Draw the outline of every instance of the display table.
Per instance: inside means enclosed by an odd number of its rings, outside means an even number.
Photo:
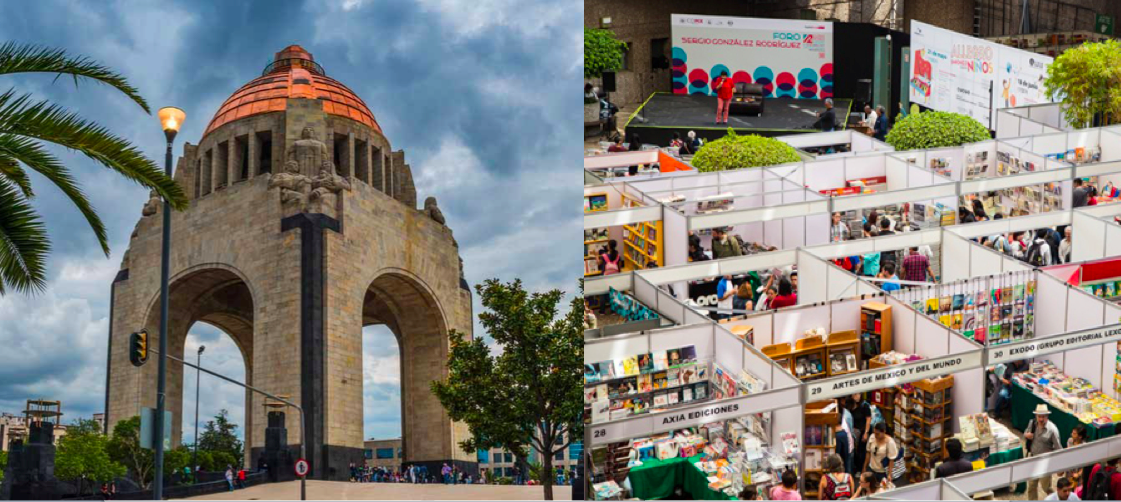
[[[990,454],[985,460],[986,468],[1022,459],[1024,455],[1023,447],[1018,447],[1010,450]],[[1027,485],[1026,481],[1016,484],[1013,491],[1016,493],[1021,493],[1026,492]]]
[[[672,497],[676,487],[680,486],[693,500],[735,500],[721,492],[717,492],[708,488],[707,476],[695,467],[694,463],[700,460],[702,455],[692,457],[645,461],[642,465],[631,468],[628,475],[634,498],[649,500],[661,499]]]
[[[1067,445],[1071,430],[1077,425],[1082,423],[1077,417],[1053,406],[1020,385],[1012,384],[1011,396],[1012,426],[1023,432],[1034,415],[1034,411],[1039,404],[1046,404],[1050,410],[1049,420],[1055,424],[1059,431],[1062,445]],[[1092,424],[1085,424],[1087,431],[1088,441],[1092,441],[1113,436],[1115,432],[1115,424],[1100,426]]]

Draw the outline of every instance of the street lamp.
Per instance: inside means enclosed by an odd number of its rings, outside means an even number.
[[[194,427],[194,451],[192,459],[192,472],[197,474],[197,455],[199,446],[198,429],[199,390],[201,375],[201,371],[196,369],[196,401]],[[197,366],[201,367],[201,355],[205,349],[205,345],[200,345],[197,352]],[[193,481],[197,483],[197,479]],[[191,476],[194,478],[195,474]]]
[[[161,313],[159,329],[159,350],[157,396],[157,405],[153,427],[155,448],[154,465],[153,496],[155,500],[163,500],[164,417],[166,408],[165,397],[166,382],[168,315],[169,305],[168,293],[170,232],[170,205],[165,196],[162,211],[162,251],[161,258],[160,303]],[[185,118],[185,111],[175,107],[163,107],[157,113],[166,138],[165,173],[168,178],[172,178],[172,147],[173,141]]]

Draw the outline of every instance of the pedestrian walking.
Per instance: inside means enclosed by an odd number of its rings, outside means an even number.
[[[1030,421],[1024,432],[1024,437],[1027,441],[1027,446],[1030,456],[1037,456],[1062,449],[1060,435],[1056,425],[1049,421],[1050,411],[1048,405],[1040,403],[1034,412],[1035,417]],[[1046,474],[1041,477],[1030,479],[1028,483],[1027,498],[1041,501],[1053,492],[1052,474]]]
[[[228,484],[229,491],[233,492],[235,488],[234,485],[234,475],[233,470],[231,465],[228,465],[224,475],[226,480]]]

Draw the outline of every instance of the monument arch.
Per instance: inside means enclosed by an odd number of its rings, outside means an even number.
[[[210,323],[231,335],[246,359],[246,379],[254,386],[296,400],[306,412],[306,430],[301,431],[293,409],[285,420],[267,419],[263,398],[247,393],[245,433],[248,465],[255,466],[269,444],[293,453],[305,443],[313,479],[348,479],[348,464],[363,461],[362,327],[384,323],[396,334],[401,353],[402,423],[406,464],[428,464],[431,473],[444,463],[455,463],[467,472],[476,472],[475,456],[462,452],[457,444],[468,437],[466,426],[452,422],[430,391],[430,381],[446,376],[447,331],[472,332],[471,293],[463,278],[457,243],[432,197],[419,209],[411,172],[403,151],[395,151],[363,99],[329,76],[307,51],[295,45],[282,49],[260,75],[233,93],[215,112],[198,144],[185,143],[173,177],[189,193],[190,209],[172,214],[169,298],[169,353],[182,356],[188,329],[196,322]],[[128,363],[127,336],[146,327],[157,345],[162,206],[155,196],[144,207],[113,287],[107,419],[111,425],[155,404],[156,363],[137,369]],[[174,417],[174,442],[178,443],[182,420],[182,366],[172,362],[169,367],[167,404]]]

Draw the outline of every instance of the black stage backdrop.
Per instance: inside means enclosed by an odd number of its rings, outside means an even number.
[[[909,33],[896,31],[868,23],[833,23],[834,29],[834,95],[838,97],[856,97],[858,79],[874,79],[875,38],[891,34],[891,53],[890,70],[891,74],[890,103],[879,103],[889,110],[889,116],[892,120],[899,113],[898,104],[901,99],[899,78],[899,69],[902,63],[902,48],[910,44]],[[863,111],[863,103],[853,102],[853,111]]]

